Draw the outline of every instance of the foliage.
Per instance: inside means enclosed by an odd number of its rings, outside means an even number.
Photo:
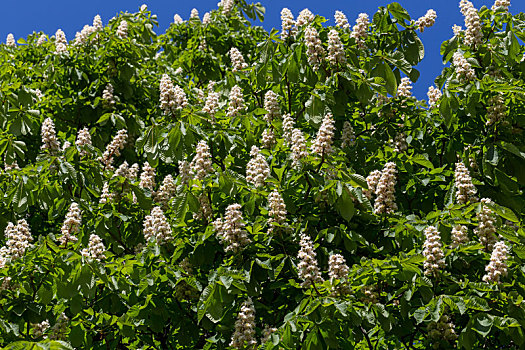
[[[38,44],[41,32],[19,40],[17,46],[0,45],[0,153],[6,168],[0,174],[0,228],[6,232],[1,258],[0,340],[6,349],[133,348],[227,349],[238,326],[234,320],[242,313],[246,337],[257,340],[259,349],[396,349],[525,347],[524,205],[525,169],[525,65],[519,40],[525,40],[525,14],[512,15],[503,9],[479,9],[482,43],[475,46],[465,44],[463,31],[441,45],[444,63],[453,62],[455,53],[461,54],[474,72],[473,79],[462,79],[456,62],[446,67],[435,82],[444,95],[431,105],[398,91],[403,76],[418,81],[417,65],[424,57],[424,48],[416,33],[418,25],[397,2],[380,8],[371,19],[363,46],[349,28],[322,26],[326,19],[318,16],[284,39],[276,29],[269,33],[249,21],[264,17],[264,7],[237,1],[229,12],[227,0],[204,22],[197,18],[171,24],[164,34],[155,34],[156,18],[145,7],[135,14],[122,13],[101,29],[88,32],[86,42],[69,43],[65,52],[57,53],[55,37]],[[479,238],[480,226],[490,226],[509,248],[507,272],[498,283],[482,279],[491,260],[492,246]],[[345,63],[334,63],[321,56],[318,66],[311,65],[311,49],[304,40],[307,27],[316,29],[326,54],[334,27],[344,47]],[[465,163],[479,198],[491,198],[487,205],[473,196],[466,202],[457,201],[458,184],[454,178],[456,161]],[[173,91],[159,85],[164,74],[185,93],[187,103],[169,110],[161,109],[160,96]],[[442,240],[432,243],[444,253],[432,272],[427,274],[426,229],[435,226]],[[42,149],[41,129],[47,117],[53,121],[60,149]],[[112,150],[113,166],[101,163],[107,145],[123,128],[128,132],[125,144]],[[78,232],[63,223],[72,203],[78,203],[82,217]],[[245,105],[238,116],[227,111],[235,85],[241,89]],[[291,136],[284,115],[288,114],[307,144],[302,159],[296,154],[300,140]],[[143,172],[140,179],[121,164],[147,163],[154,168],[153,175]],[[453,245],[455,225],[466,225],[469,241]],[[34,241],[20,243],[21,220],[26,219]],[[237,48],[247,64],[236,70],[230,49]],[[92,141],[76,145],[78,132],[87,127]],[[277,95],[278,110],[269,110],[268,91]],[[381,170],[380,187],[367,176],[374,170]],[[213,111],[203,110],[213,93],[218,99]],[[378,210],[380,198],[394,198],[385,211]],[[263,181],[247,179],[247,167]],[[94,234],[103,242],[96,256]],[[15,246],[23,250],[19,257],[9,253]],[[123,21],[127,21],[127,33],[119,35]],[[67,231],[77,238],[60,240]],[[281,196],[283,205],[268,202]],[[347,265],[336,271],[335,260]],[[495,215],[489,224],[483,216]],[[254,328],[246,324],[253,316]]]

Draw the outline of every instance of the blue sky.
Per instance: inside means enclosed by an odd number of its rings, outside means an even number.
[[[159,33],[165,30],[172,20],[175,13],[180,14],[183,19],[187,19],[192,8],[197,8],[201,15],[217,6],[218,0],[181,1],[177,0],[93,0],[89,1],[53,0],[16,0],[3,2],[0,14],[0,39],[3,43],[8,33],[13,33],[16,39],[26,36],[34,31],[42,30],[52,36],[59,27],[64,31],[69,41],[73,39],[76,32],[81,30],[85,24],[91,24],[94,16],[100,14],[104,23],[121,11],[135,12],[143,3],[147,4],[149,9],[158,16],[160,29],[155,30]],[[440,73],[443,66],[439,52],[440,44],[452,35],[452,24],[464,25],[463,18],[458,8],[459,0],[397,0],[401,5],[406,8],[412,17],[416,19],[426,13],[427,9],[432,8],[437,12],[437,21],[435,26],[427,29],[421,35],[427,53],[422,63],[418,67],[422,75],[412,91],[419,99],[426,98],[427,87],[432,85],[435,77]],[[344,11],[352,25],[360,12],[365,12],[372,16],[379,6],[384,6],[392,1],[382,0],[366,0],[362,1],[348,0],[324,0],[320,1],[306,0],[262,0],[262,4],[266,7],[266,17],[263,26],[267,29],[280,28],[280,12],[283,7],[288,7],[296,16],[305,6],[313,12],[329,19],[328,24],[333,24],[333,15],[336,10]],[[514,14],[525,11],[525,0],[513,0],[510,10]],[[492,6],[494,0],[471,0],[478,9],[483,5]]]

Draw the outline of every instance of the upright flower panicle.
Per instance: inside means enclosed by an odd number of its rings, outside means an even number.
[[[227,252],[232,251],[234,254],[240,251],[251,242],[246,232],[241,210],[241,207],[238,203],[227,206],[224,218],[222,219],[218,219],[213,222],[213,226],[221,243],[225,245],[225,251]]]
[[[424,265],[424,271],[425,275],[436,275],[441,268],[443,268],[445,263],[441,240],[439,233],[435,226],[429,226],[424,230],[425,238],[423,254],[425,258]]]
[[[242,89],[237,85],[235,85],[231,90],[229,96],[229,102],[227,110],[227,116],[230,117],[235,117],[239,116],[242,111],[243,111],[245,107]]]
[[[485,269],[486,273],[483,277],[483,281],[487,283],[500,283],[501,277],[507,276],[507,262],[509,250],[508,246],[503,242],[502,241],[495,243],[494,248],[491,254],[490,262]]]
[[[266,180],[270,174],[270,168],[264,157],[260,152],[259,148],[255,146],[252,146],[250,153],[251,158],[247,165],[246,170],[246,178],[247,182],[252,183],[256,187],[260,187],[264,186]]]
[[[337,64],[344,65],[346,62],[345,51],[342,43],[339,37],[337,30],[331,29],[328,35],[328,59],[331,65],[334,66],[339,65]]]
[[[481,25],[481,21],[477,10],[470,1],[465,0],[461,0],[459,5],[462,13],[465,18],[465,27],[466,27],[464,40],[465,44],[471,46],[475,47],[479,46],[482,42],[483,36]]]
[[[343,127],[341,139],[341,147],[343,148],[353,146],[355,143],[355,133],[353,128],[349,121],[345,121],[343,125]]]
[[[323,282],[316,258],[316,253],[312,242],[309,236],[305,234],[301,234],[300,241],[300,249],[298,255],[299,262],[297,266],[298,270],[298,275],[304,281],[300,284],[303,288],[307,288],[315,283],[319,283]]]
[[[256,335],[255,330],[255,309],[251,298],[249,298],[244,302],[242,304],[234,326],[234,332],[229,346],[238,349],[254,349],[257,344],[255,336]]]
[[[288,145],[290,148],[291,144],[292,133],[293,131],[295,122],[294,120],[288,112],[287,114],[283,115],[282,127],[283,129],[283,137],[285,141]]]
[[[442,95],[441,91],[433,86],[429,86],[427,94],[428,98],[430,107],[432,107],[436,106],[439,100],[442,96]]]
[[[220,95],[218,92],[210,91],[207,97],[205,102],[205,106],[203,107],[203,111],[212,117],[212,120],[214,120],[215,115],[217,111],[219,104],[219,99]]]
[[[172,230],[167,220],[161,207],[157,206],[151,210],[150,215],[147,215],[143,223],[143,229],[144,237],[147,242],[154,240],[158,244],[163,244],[173,239]]]
[[[115,105],[115,99],[113,94],[114,90],[114,89],[111,83],[108,83],[103,91],[102,98],[106,106],[111,107]]]
[[[47,150],[52,153],[56,153],[60,149],[60,145],[57,139],[56,134],[54,122],[49,117],[44,120],[42,125],[41,132],[42,141],[41,150]]]
[[[202,139],[197,145],[196,150],[196,154],[192,161],[190,165],[192,171],[195,175],[197,180],[204,180],[207,176],[209,174],[213,172],[212,164],[212,160],[209,145]]]
[[[27,220],[20,219],[15,226],[13,223],[9,222],[5,230],[5,235],[6,241],[5,246],[0,249],[0,268],[4,267],[8,259],[12,261],[13,260],[21,258],[30,247],[33,240]]]
[[[279,117],[281,115],[279,102],[278,97],[278,95],[271,90],[270,90],[266,92],[264,99],[264,108],[265,108],[267,112],[264,116],[264,120],[269,124],[271,124],[274,118]]]
[[[159,190],[155,195],[155,201],[160,204],[165,208],[167,207],[169,203],[174,197],[176,192],[176,188],[174,180],[172,175],[168,174],[164,178]]]
[[[95,234],[91,234],[89,240],[88,247],[83,249],[81,252],[82,256],[94,260],[101,261],[105,259],[105,255],[104,254],[105,250],[106,250],[102,240],[99,236]]]
[[[199,11],[195,8],[193,8],[190,13],[190,19],[194,19],[199,20]]]
[[[70,207],[66,216],[63,224],[61,230],[62,235],[59,239],[60,245],[65,245],[69,242],[75,242],[79,239],[75,235],[80,232],[80,226],[82,221],[82,217],[80,209],[77,203],[73,202]]]
[[[103,30],[103,25],[102,21],[101,16],[97,14],[94,18],[93,21],[93,28],[97,31]]]
[[[415,23],[415,25],[419,28],[420,32],[423,32],[425,28],[432,27],[435,23],[437,16],[436,12],[432,9],[429,9],[424,16],[420,17]]]
[[[481,201],[481,209],[478,214],[477,212],[478,226],[474,231],[479,238],[481,243],[484,245],[486,250],[488,251],[492,249],[497,240],[496,233],[496,228],[495,223],[496,217],[493,210],[488,206],[494,204],[491,200],[487,198],[483,198]]]
[[[461,53],[457,52],[453,56],[453,66],[454,66],[457,78],[462,82],[466,82],[474,80],[476,77],[475,72],[471,66]]]
[[[397,96],[401,97],[410,98],[412,95],[411,91],[412,89],[412,85],[410,79],[407,77],[405,77],[401,79],[401,83],[399,84],[397,92]]]
[[[507,11],[510,6],[510,0],[495,0],[493,5],[491,9],[494,11],[495,11],[501,8]]]
[[[452,238],[451,248],[456,248],[461,246],[469,241],[468,234],[468,230],[466,226],[457,224],[459,225],[454,226],[451,232],[451,240]]]
[[[305,25],[310,25],[308,24],[312,23],[315,18],[313,14],[309,9],[305,8],[299,14],[297,18],[296,24],[296,28],[299,28]]]
[[[207,25],[211,23],[211,14],[208,12],[206,12],[203,16],[202,23],[205,25]],[[205,41],[204,42],[205,44]]]
[[[230,59],[232,64],[232,71],[235,72],[242,70],[248,67],[248,64],[246,63],[242,54],[237,48],[233,47],[232,47],[229,52]]]
[[[397,173],[396,164],[392,162],[390,162],[385,165],[375,191],[377,197],[374,204],[374,214],[389,214],[397,210],[397,205],[395,202],[395,193],[396,177]]]
[[[307,55],[309,65],[312,66],[313,70],[318,70],[321,62],[324,56],[325,52],[318,34],[317,30],[311,26],[308,26],[305,31],[304,38],[307,49],[306,55]]]
[[[114,198],[114,194],[111,193],[109,188],[109,184],[110,183],[106,182],[103,184],[103,188],[100,196],[99,203],[101,204],[105,204],[112,200]]]
[[[456,197],[458,204],[465,204],[471,201],[477,201],[476,193],[476,189],[472,182],[469,172],[463,162],[456,162],[455,176]]]
[[[47,40],[47,36],[44,34],[40,34],[42,35],[38,38],[37,42],[37,46],[40,46],[44,44]]]
[[[55,53],[59,54],[67,52],[67,42],[65,34],[61,29],[58,29],[55,34]]]
[[[105,167],[107,169],[113,169],[112,165],[114,158],[120,156],[120,150],[124,149],[127,140],[128,134],[126,129],[122,129],[117,132],[117,134],[112,141],[106,148],[105,152],[103,154],[99,159]]]
[[[332,285],[336,280],[343,280],[343,283],[337,286],[336,290],[334,292],[341,294],[346,294],[350,293],[350,288],[346,280],[348,277],[349,272],[349,268],[343,256],[339,254],[331,254],[328,263],[329,267],[328,272]]]
[[[121,20],[121,22],[120,22],[116,32],[117,36],[122,39],[127,38],[128,34],[128,22],[125,20]]]
[[[178,25],[183,23],[183,20],[180,15],[176,14],[174,16],[174,24]]]
[[[263,131],[261,138],[262,147],[267,149],[271,149],[276,142],[275,134],[271,128],[268,128]]]
[[[145,161],[143,165],[143,170],[140,176],[140,178],[139,187],[153,191],[155,187],[156,184],[155,179],[155,170],[154,168],[150,166],[149,162]]]
[[[10,33],[7,35],[6,42],[6,46],[11,47],[16,47],[16,43],[14,37],[12,33]]]
[[[369,17],[366,13],[360,13],[356,21],[356,25],[354,25],[351,35],[351,37],[355,39],[359,48],[363,49],[366,48],[365,42],[368,35]]]
[[[505,102],[501,94],[497,94],[489,98],[489,105],[487,108],[487,118],[486,125],[492,125],[505,118],[506,114],[506,107]]]
[[[322,157],[331,153],[332,153],[332,147],[334,131],[335,127],[333,118],[331,113],[327,113],[323,119],[322,124],[317,133],[316,139],[312,145],[312,153],[316,154]]]
[[[367,176],[366,180],[368,187],[368,189],[363,191],[364,194],[370,199],[372,196],[372,194],[375,194],[377,186],[381,177],[382,173],[378,170],[374,170]]]
[[[285,222],[287,213],[285,204],[283,198],[277,190],[275,190],[270,193],[268,198],[269,206],[269,214],[268,212],[269,217],[268,224],[269,226],[268,233],[272,233],[275,229],[275,224],[279,225],[283,225]]]
[[[291,11],[287,8],[283,8],[281,11],[281,24],[282,28],[281,33],[281,38],[284,39],[289,37],[293,35],[294,33],[293,26],[294,28],[295,22],[294,17]]]
[[[199,220],[204,219],[208,222],[210,222],[213,218],[213,212],[211,206],[210,200],[205,192],[204,192],[199,195],[198,199],[199,203],[199,210],[195,213],[193,213],[193,216],[194,220]]]
[[[336,26],[346,30],[347,29],[351,28],[350,27],[348,20],[345,14],[341,11],[335,11],[334,17],[336,24]]]
[[[295,167],[299,166],[302,159],[308,156],[306,140],[301,130],[294,128],[292,131],[291,139],[292,159],[292,166]]]

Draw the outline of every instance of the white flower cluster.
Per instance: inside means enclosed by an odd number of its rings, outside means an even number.
[[[307,48],[307,52],[306,53],[308,60],[309,65],[311,65],[314,71],[319,69],[320,64],[324,56],[325,52],[318,34],[317,30],[311,26],[308,26],[305,31],[304,36],[305,44]]]
[[[154,168],[150,166],[149,162],[145,161],[143,165],[142,170],[140,177],[139,187],[153,191],[156,185],[155,178],[155,173],[156,173]]]
[[[439,343],[440,340],[444,340],[450,343],[455,341],[458,337],[456,333],[454,328],[454,324],[450,321],[450,317],[447,315],[442,315],[438,321],[439,322],[430,322],[428,326],[428,334],[431,339],[435,341],[433,348],[437,349],[440,348]]]
[[[183,161],[178,161],[179,172],[180,182],[182,184],[187,184],[191,178],[190,173],[191,172],[189,162],[186,160],[181,160]]]
[[[299,166],[301,159],[308,156],[306,140],[301,130],[296,128],[292,130],[291,138],[292,162],[292,166],[295,167]]]
[[[104,182],[102,191],[99,202],[100,204],[104,204],[109,202],[110,201],[114,198],[114,194],[111,193],[109,188],[109,184],[108,182]]]
[[[55,53],[59,54],[67,52],[67,42],[65,34],[61,29],[58,29],[55,34]]]
[[[408,148],[408,144],[406,140],[406,134],[403,132],[401,132],[395,136],[394,141],[394,151],[398,153],[402,153],[406,151]]]
[[[210,222],[213,218],[213,212],[211,206],[210,200],[207,195],[206,193],[201,193],[198,198],[199,204],[199,210],[198,212],[193,214],[194,221],[195,220],[199,220],[204,219],[208,222]]]
[[[6,46],[11,47],[16,47],[16,43],[14,37],[12,33],[10,33],[7,35],[6,42]]]
[[[205,102],[205,106],[203,107],[203,111],[209,115],[214,121],[215,114],[217,111],[219,104],[219,99],[220,95],[218,92],[210,91],[207,97]]]
[[[229,102],[227,110],[227,116],[230,117],[235,117],[239,116],[242,111],[243,111],[245,107],[242,89],[237,85],[235,85],[231,90],[229,96]]]
[[[81,255],[87,258],[94,260],[101,261],[105,259],[104,253],[106,249],[101,238],[95,234],[91,234],[89,240],[88,247],[83,249],[81,252]]]
[[[287,213],[285,204],[283,198],[277,190],[275,190],[270,193],[268,198],[269,206],[269,214],[268,212],[269,217],[268,224],[269,226],[268,233],[272,234],[276,227],[274,224],[281,225],[285,224],[286,218]]]
[[[114,173],[113,177],[121,176],[122,177],[127,178],[129,173],[129,163],[128,165],[127,161],[124,161]]]
[[[454,24],[452,28],[454,35],[454,37],[459,36],[463,30],[461,26]]]
[[[266,325],[264,329],[262,331],[261,344],[264,344],[270,340],[271,335],[279,331],[277,330],[279,329]]]
[[[491,97],[488,102],[490,104],[487,108],[487,118],[486,125],[491,125],[505,118],[506,114],[506,109],[505,102],[501,94],[496,95]]]
[[[3,268],[6,264],[8,260],[14,260],[20,258],[25,254],[26,250],[30,248],[33,238],[31,234],[29,226],[26,220],[22,219],[17,221],[17,226],[10,222],[9,222],[5,229],[5,234],[6,242],[4,247],[0,248],[0,268]]]
[[[345,14],[341,11],[335,11],[334,17],[336,24],[336,26],[346,30],[347,29],[351,28],[350,27],[348,20]]]
[[[202,23],[205,25],[207,25],[211,23],[211,14],[208,12],[206,12],[203,16]],[[206,41],[204,40],[199,47],[200,50],[204,51],[204,50],[206,46]]]
[[[280,117],[281,114],[279,102],[277,94],[271,90],[270,90],[266,92],[264,99],[264,108],[267,112],[263,118],[268,124],[272,124],[271,123],[275,117]]]
[[[14,160],[11,164],[6,161],[6,155],[4,152],[4,171],[9,172],[7,171],[16,170],[20,170],[20,168],[16,160]]]
[[[368,35],[368,32],[367,32],[369,24],[369,16],[365,13],[360,13],[356,21],[356,25],[354,25],[351,35],[351,37],[355,39],[359,48],[363,49],[366,47],[365,42]]]
[[[210,149],[206,141],[202,140],[197,144],[196,150],[196,154],[192,161],[190,165],[191,170],[198,180],[204,180],[208,174],[212,173],[213,171]]]
[[[466,226],[457,224],[459,225],[454,226],[451,232],[451,240],[452,238],[451,246],[452,248],[456,248],[461,246],[469,241],[468,234],[468,230]]]
[[[47,41],[47,38],[45,34],[42,34],[37,41],[37,46],[41,46],[43,44]]]
[[[349,269],[343,256],[339,254],[330,255],[328,263],[329,267],[328,272],[331,282],[334,283],[335,280],[344,280],[345,283],[338,286],[337,291],[342,294],[346,294],[350,292],[350,289],[345,281],[348,277]]]
[[[456,195],[457,200],[459,204],[465,204],[471,201],[477,201],[476,194],[476,189],[472,182],[469,172],[463,162],[457,162],[456,165],[454,177],[455,177]]]
[[[80,153],[81,157],[87,156],[89,152],[85,148],[85,146],[92,145],[91,137],[89,131],[87,127],[84,127],[84,128],[78,131],[77,138],[75,142],[75,145],[80,148]]]
[[[271,128],[268,128],[263,131],[261,138],[262,147],[267,149],[271,149],[276,142],[275,134]]]
[[[313,14],[309,9],[305,8],[299,14],[297,18],[296,24],[296,28],[302,27],[303,26],[312,23],[315,18]]]
[[[314,142],[311,147],[312,153],[317,154],[320,156],[324,156],[328,154],[332,153],[332,147],[334,131],[335,130],[334,121],[331,113],[328,113],[324,116],[322,124],[317,133],[316,138]]]
[[[324,282],[320,272],[316,258],[316,253],[312,242],[310,237],[305,234],[301,234],[300,239],[300,249],[298,255],[299,262],[297,266],[298,268],[298,275],[303,281],[301,284],[302,287],[307,288],[313,284]]]
[[[465,18],[465,26],[466,28],[464,41],[466,45],[474,46],[475,47],[481,44],[483,36],[480,19],[477,9],[473,6],[472,2],[465,0],[461,0],[459,5],[462,13]]]
[[[157,206],[151,210],[150,215],[147,215],[143,223],[143,231],[146,242],[153,240],[158,244],[162,244],[167,242],[173,239],[172,230],[167,220],[161,207]]]
[[[328,35],[328,59],[331,65],[334,66],[339,65],[337,64],[344,65],[346,62],[345,51],[342,43],[339,37],[339,35],[336,29],[331,29]]]
[[[71,148],[71,143],[69,141],[65,141],[62,147],[62,152],[65,152],[70,146]]]
[[[439,100],[442,96],[442,95],[441,91],[433,86],[429,86],[427,94],[428,98],[430,107],[432,107],[436,106]]]
[[[103,25],[102,21],[101,16],[97,14],[94,18],[93,21],[93,28],[97,31],[103,30]]]
[[[491,9],[494,11],[495,11],[500,8],[502,8],[506,11],[508,11],[508,9],[510,6],[510,0],[495,0],[493,5]]]
[[[106,106],[110,107],[114,106],[115,102],[115,99],[113,94],[114,90],[114,89],[111,83],[108,83],[103,91],[102,96],[103,101]]]
[[[74,45],[84,45],[88,43],[89,36],[96,31],[95,27],[87,25],[86,24],[80,32],[76,32],[75,38]]]
[[[225,252],[232,251],[234,254],[240,251],[251,242],[247,234],[246,230],[244,230],[245,224],[240,210],[241,206],[238,204],[231,204],[226,209],[224,219],[218,218],[213,222],[213,226],[221,243],[225,245]]]
[[[290,146],[291,144],[291,140],[292,134],[294,127],[295,122],[291,116],[291,115],[287,113],[287,114],[283,115],[282,127],[283,129],[283,137],[286,143]]]
[[[415,25],[419,28],[420,32],[423,32],[425,28],[427,28],[432,27],[435,23],[437,16],[436,12],[432,9],[429,9],[424,16],[420,17],[415,23]]]
[[[248,67],[248,64],[246,63],[242,54],[237,48],[233,47],[232,47],[229,52],[230,59],[232,64],[232,71],[235,72],[242,70]]]
[[[270,174],[270,168],[264,157],[260,152],[260,149],[256,146],[252,146],[250,153],[251,159],[247,164],[246,171],[246,178],[247,182],[252,183],[256,187],[262,187]]]
[[[50,328],[50,324],[48,320],[45,320],[37,324],[32,324],[33,330],[33,337],[35,338],[39,338],[43,336],[46,331]]]
[[[120,156],[120,150],[124,149],[127,140],[128,134],[126,129],[122,129],[117,132],[117,134],[108,146],[107,146],[105,151],[101,157],[99,157],[99,161],[104,165],[106,169],[113,169],[112,164],[116,155],[116,157]]]
[[[405,78],[402,78],[397,91],[397,96],[402,97],[408,98],[412,96],[411,89],[412,91],[412,85],[410,79],[407,77],[403,77]]]
[[[59,239],[60,244],[65,246],[69,242],[75,242],[79,239],[75,235],[79,233],[82,219],[81,211],[77,203],[73,202],[70,207],[67,213],[63,224],[61,228],[61,233],[62,235]]]
[[[345,121],[343,125],[343,127],[341,139],[342,140],[341,147],[343,148],[353,146],[355,143],[355,135],[354,130],[350,122],[346,121]]]
[[[458,80],[464,82],[473,81],[476,77],[475,72],[471,66],[461,53],[457,52],[453,54],[453,65],[455,69]]]
[[[65,340],[66,335],[65,334],[67,331],[68,325],[70,324],[69,319],[63,312],[57,317],[56,323],[51,327],[49,338],[52,340]]]
[[[397,169],[396,168],[396,163],[390,162],[385,165],[375,190],[376,198],[374,205],[374,214],[389,214],[396,210],[397,210],[397,204],[395,202],[395,190]]]
[[[125,20],[121,20],[116,32],[117,36],[122,39],[126,38],[128,35],[128,22]]]
[[[174,24],[179,25],[177,24],[182,24],[184,22],[180,15],[176,14],[174,16]]]
[[[255,329],[255,309],[251,298],[249,298],[244,302],[242,304],[240,310],[237,316],[237,319],[234,326],[235,331],[234,332],[229,346],[238,349],[253,349],[257,345]]]
[[[363,293],[363,297],[361,299],[362,302],[366,304],[377,304],[379,301],[379,294],[377,291],[377,287],[376,285],[372,285],[370,286],[366,286],[362,287],[361,292]]]
[[[282,25],[281,38],[283,39],[292,36],[294,33],[293,26],[294,28],[295,22],[294,17],[291,11],[287,8],[283,8],[281,11],[281,27]]]
[[[487,198],[483,198],[481,201],[481,209],[479,213],[477,213],[478,224],[478,228],[475,229],[475,234],[479,237],[481,242],[485,247],[487,251],[491,250],[494,246],[497,240],[495,223],[496,217],[492,209],[487,206],[492,204],[491,200]]]
[[[199,20],[199,13],[197,9],[195,8],[193,8],[190,13],[190,19],[194,19]]]
[[[172,175],[168,174],[164,178],[159,190],[155,195],[155,201],[160,204],[161,204],[163,208],[166,208],[171,200],[175,196],[176,188],[175,183]]]
[[[41,132],[42,141],[41,150],[49,150],[50,153],[55,153],[59,150],[60,146],[56,136],[55,125],[51,118],[47,117],[44,121],[42,125]]]
[[[439,233],[435,226],[429,226],[424,230],[425,238],[423,254],[425,258],[424,265],[424,275],[436,275],[441,267],[442,269],[445,263],[444,258],[444,254],[442,249],[442,245]]]
[[[363,191],[364,194],[370,199],[372,196],[372,194],[375,194],[377,185],[378,184],[382,174],[380,170],[374,170],[367,176],[366,180],[368,187],[368,189]]]
[[[494,248],[491,254],[490,262],[485,269],[486,273],[483,277],[483,281],[487,283],[500,283],[500,278],[507,275],[507,256],[509,252],[509,247],[503,242],[502,241],[495,243]]]

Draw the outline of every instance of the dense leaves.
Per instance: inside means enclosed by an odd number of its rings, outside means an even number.
[[[194,349],[258,348],[263,349],[333,349],[524,348],[525,232],[522,227],[525,210],[525,112],[525,67],[520,40],[525,40],[525,16],[509,14],[503,7],[473,9],[468,15],[479,14],[481,24],[458,32],[440,48],[445,63],[451,62],[438,78],[429,103],[412,98],[409,85],[420,77],[416,68],[425,52],[417,33],[421,28],[397,2],[381,8],[370,18],[360,17],[357,26],[324,27],[326,19],[303,12],[285,35],[252,25],[250,20],[264,19],[264,7],[242,1],[222,1],[218,10],[171,24],[164,34],[156,35],[157,20],[144,5],[137,14],[122,13],[104,26],[87,27],[64,47],[59,38],[37,33],[0,47],[0,152],[5,168],[0,173],[0,227],[5,233],[0,258],[0,341],[8,349],[133,348]],[[475,29],[482,40],[472,45],[469,39]]]

